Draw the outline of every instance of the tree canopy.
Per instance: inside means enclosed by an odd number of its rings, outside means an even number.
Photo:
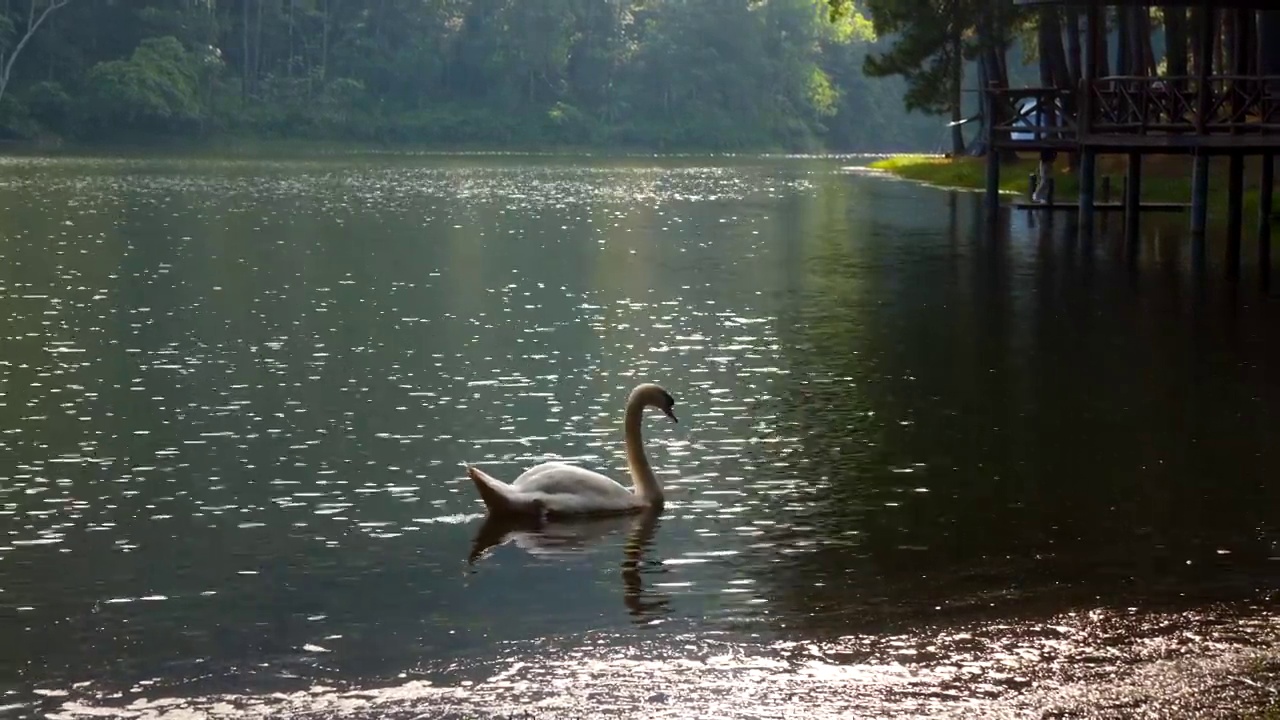
[[[919,114],[902,115],[905,80],[871,81],[861,72],[868,56],[892,47],[874,36],[869,19],[853,7],[833,21],[823,0],[217,0],[59,0],[13,64],[13,78],[0,100],[0,133],[10,138],[53,137],[92,142],[233,135],[461,146],[611,145],[658,149],[931,150],[942,136],[942,122]],[[0,59],[13,58],[16,40],[52,0],[9,0],[0,6]]]

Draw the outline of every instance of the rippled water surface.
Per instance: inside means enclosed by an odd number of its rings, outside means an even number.
[[[0,715],[474,717],[1218,716],[1279,703],[1276,594],[1280,587],[1280,309],[1273,298],[1189,269],[1179,222],[1155,224],[1133,268],[1110,239],[1080,247],[1069,228],[1007,215],[994,233],[982,229],[971,197],[851,171],[859,158],[589,158],[389,155],[270,161],[186,159],[3,159],[0,169]],[[645,438],[669,499],[663,514],[538,527],[487,524],[462,462],[509,479],[544,458],[570,459],[624,478],[620,410],[631,385],[659,381],[676,397],[680,425],[649,418]]]

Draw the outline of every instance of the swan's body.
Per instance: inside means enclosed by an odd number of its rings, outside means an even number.
[[[640,424],[645,407],[656,406],[675,422],[671,395],[658,385],[647,383],[638,386],[632,391],[627,402],[624,427],[627,462],[635,489],[628,489],[612,479],[599,473],[562,462],[546,462],[528,469],[509,485],[470,465],[466,469],[491,515],[600,515],[628,513],[661,506],[664,495],[651,467],[641,439]]]

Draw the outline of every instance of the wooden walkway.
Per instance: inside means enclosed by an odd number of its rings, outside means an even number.
[[[1079,202],[1067,202],[1039,203],[1022,200],[1014,202],[1012,206],[1018,209],[1062,211],[1079,211]],[[1189,210],[1191,203],[1158,202],[1145,202],[1138,206],[1139,211],[1162,212],[1179,212]],[[1095,202],[1092,208],[1096,211],[1125,211],[1125,205],[1120,202]]]

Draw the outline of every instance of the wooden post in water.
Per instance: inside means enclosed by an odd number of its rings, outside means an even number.
[[[1083,148],[1080,158],[1080,164],[1077,170],[1079,174],[1078,207],[1078,232],[1080,239],[1087,240],[1092,238],[1094,226],[1096,164],[1096,152],[1090,148]]]
[[[1260,187],[1259,205],[1258,254],[1260,280],[1263,290],[1269,289],[1271,268],[1271,219],[1273,208],[1272,198],[1274,182],[1274,168],[1275,158],[1273,153],[1263,153]]]
[[[1229,156],[1228,183],[1228,216],[1227,239],[1227,272],[1232,279],[1238,277],[1240,270],[1243,211],[1242,205],[1243,195],[1243,154],[1233,151]]]
[[[1131,257],[1136,254],[1140,230],[1140,210],[1142,155],[1138,152],[1130,152],[1128,156],[1128,168],[1125,186],[1124,211],[1125,217],[1125,237],[1126,247]]]
[[[1084,138],[1091,132],[1093,103],[1092,92],[1098,65],[1098,42],[1100,37],[1101,9],[1097,2],[1089,2],[1086,13],[1086,38],[1082,50],[1082,73],[1079,86],[1079,100],[1077,104],[1077,138]],[[1096,151],[1089,147],[1082,147],[1078,171],[1078,216],[1077,229],[1079,240],[1092,240],[1094,229],[1096,164]]]
[[[1195,119],[1196,133],[1203,138],[1207,133],[1207,123],[1213,100],[1211,86],[1209,80],[1214,52],[1214,37],[1218,29],[1216,13],[1209,0],[1202,0],[1200,8],[1201,22],[1198,43],[1196,92],[1197,104]],[[1203,264],[1205,252],[1205,235],[1207,223],[1207,215],[1209,155],[1201,149],[1195,153],[1193,164],[1191,222],[1193,260],[1198,267]]]
[[[1203,152],[1199,152],[1194,156],[1193,165],[1191,216],[1192,250],[1194,258],[1198,261],[1203,261],[1205,253],[1205,240],[1207,221],[1208,182],[1209,174],[1209,156]]]

